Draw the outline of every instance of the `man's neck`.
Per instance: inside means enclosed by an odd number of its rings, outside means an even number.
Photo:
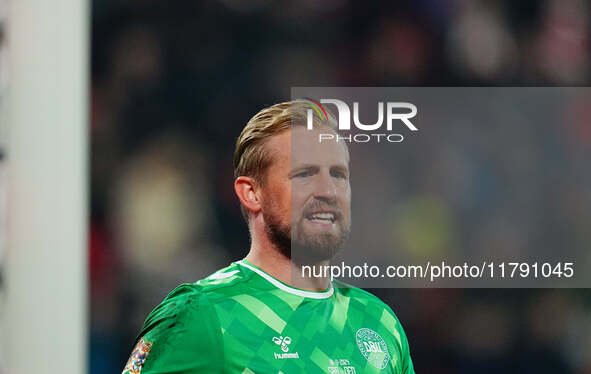
[[[302,271],[302,267],[296,264],[289,258],[284,255],[279,249],[269,245],[264,247],[258,246],[253,242],[253,244],[245,260],[264,271],[271,276],[293,287],[310,291],[323,291],[330,287],[330,280],[326,277],[305,277]],[[321,266],[328,265],[328,261],[311,266],[312,268]]]

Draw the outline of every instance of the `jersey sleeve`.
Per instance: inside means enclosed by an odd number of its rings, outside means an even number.
[[[395,328],[397,329],[401,339],[402,363],[402,374],[415,374],[413,363],[410,354],[410,349],[408,339],[403,327],[399,320],[397,316],[392,312],[397,322]]]
[[[407,336],[403,329],[400,323],[398,325],[400,329],[401,333],[402,340],[403,362],[403,374],[415,374],[413,363],[410,354],[410,350]]]
[[[392,329],[396,330],[393,334],[400,337],[400,344],[402,364],[402,374],[415,374],[413,363],[410,354],[410,349],[408,339],[400,321],[396,315],[388,305],[387,308],[395,320],[396,321]]]
[[[223,349],[220,326],[214,309],[207,299],[206,294],[196,293],[187,285],[177,287],[148,317],[139,335],[134,349],[124,369],[122,374],[152,374],[179,373],[196,374],[221,372],[223,365]]]

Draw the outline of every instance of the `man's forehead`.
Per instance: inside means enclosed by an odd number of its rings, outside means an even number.
[[[338,166],[348,168],[349,164],[349,155],[347,147],[343,142],[327,141],[319,142],[319,134],[331,131],[330,129],[316,130],[308,130],[303,127],[296,127],[292,130],[288,129],[268,139],[265,145],[269,156],[273,161],[274,164],[291,164],[291,168],[298,167],[303,165],[312,166]]]
[[[308,130],[302,127],[294,129],[291,133],[291,139],[290,152],[292,165],[303,164],[327,164],[343,166],[348,166],[349,162],[349,155],[346,146],[341,142],[337,142],[333,140],[329,140],[319,141],[319,135],[324,132],[330,132],[330,129]]]

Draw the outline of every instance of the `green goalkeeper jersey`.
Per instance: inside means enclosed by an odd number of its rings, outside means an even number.
[[[335,281],[326,291],[316,292],[293,288],[269,275],[245,260],[241,260],[193,284],[184,284],[172,291],[159,306],[152,311],[145,322],[123,374],[200,373],[283,373],[287,374],[312,373],[348,374],[363,373],[414,373],[406,335],[397,317],[385,303],[366,291]]]

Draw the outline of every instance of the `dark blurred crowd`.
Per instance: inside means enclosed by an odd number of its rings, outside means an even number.
[[[309,0],[278,2],[267,0],[207,0],[203,1],[105,0],[93,2],[92,16],[91,167],[91,221],[90,234],[91,302],[90,368],[92,373],[121,372],[145,316],[179,283],[193,282],[246,255],[249,245],[248,232],[232,189],[232,155],[235,140],[247,120],[264,106],[289,99],[292,86],[587,86],[591,77],[591,3],[581,0],[514,1],[440,0],[385,1]],[[375,293],[391,305],[406,328],[417,373],[591,373],[591,299],[584,290],[412,289],[374,289]],[[590,182],[588,178],[553,191],[563,212],[549,211],[545,217],[560,235],[543,236],[540,241],[553,240],[552,248],[571,243],[590,248]],[[514,224],[492,219],[482,232],[460,242],[465,246],[519,248],[521,237]],[[574,121],[564,155],[580,161],[572,167],[582,171],[591,150],[591,126],[589,121]],[[425,216],[441,218],[434,223],[445,226],[445,215],[437,204],[406,193],[407,211],[426,211]],[[443,170],[415,167],[414,181],[435,190],[451,186],[437,182]],[[449,143],[430,144],[432,156],[448,155]],[[548,178],[562,178],[570,173],[549,170]],[[579,118],[591,119],[591,112],[583,105]],[[507,163],[519,152],[498,156]],[[464,215],[454,225],[471,224]],[[554,216],[568,217],[567,222],[550,221]],[[531,186],[523,186],[520,192],[525,199]],[[521,172],[517,163],[512,172]]]

